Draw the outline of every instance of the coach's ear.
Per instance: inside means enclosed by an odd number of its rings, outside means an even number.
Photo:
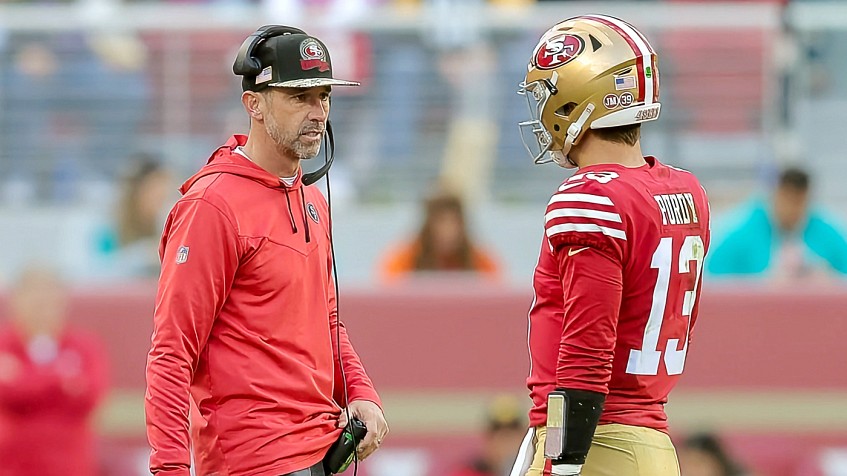
[[[263,119],[262,105],[264,104],[264,99],[261,94],[253,91],[243,91],[241,99],[244,107],[250,117],[258,121],[262,121]]]

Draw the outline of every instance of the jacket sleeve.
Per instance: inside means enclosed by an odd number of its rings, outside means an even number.
[[[382,404],[370,378],[367,374],[359,357],[352,345],[343,322],[339,321],[335,287],[332,277],[332,266],[330,253],[327,287],[330,313],[329,315],[334,365],[334,380],[333,399],[343,407],[349,402],[360,400],[372,401],[382,408]],[[347,390],[347,399],[345,399],[344,386],[345,381]],[[342,364],[344,371],[342,376]]]
[[[563,246],[556,251],[564,293],[564,319],[556,372],[556,387],[583,390],[607,394],[611,376],[618,318],[622,295],[622,271],[620,262],[595,248],[576,246]]]
[[[188,424],[190,387],[201,351],[205,346],[213,324],[223,305],[232,285],[239,261],[239,244],[236,229],[221,210],[203,199],[178,201],[168,218],[160,247],[162,266],[155,310],[152,343],[147,362],[147,389],[145,397],[147,436],[152,449],[150,464],[151,472],[158,475],[189,475],[190,462]]]

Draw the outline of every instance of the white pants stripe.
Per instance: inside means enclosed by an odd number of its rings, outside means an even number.
[[[528,429],[528,432],[522,442],[514,464],[509,476],[525,476],[531,465],[535,454],[535,427]]]

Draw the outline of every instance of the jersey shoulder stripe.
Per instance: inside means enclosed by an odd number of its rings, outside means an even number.
[[[589,209],[575,208],[554,208],[545,215],[545,221],[549,221],[555,218],[573,217],[590,218],[601,220],[605,220],[620,223],[622,222],[621,217],[618,213],[609,212]]]
[[[545,219],[546,234],[552,245],[577,244],[588,244],[594,246],[610,239],[627,241],[627,237],[623,219],[613,199],[615,191],[617,174],[611,176],[600,174],[580,174],[572,177],[557,190],[548,203]]]
[[[564,223],[562,224],[554,225],[547,228],[547,234],[549,239],[558,234],[569,232],[579,232],[594,233],[598,232],[610,237],[619,239],[626,240],[626,235],[625,231],[619,229],[602,226],[596,224],[590,223],[574,224],[576,223]]]
[[[555,203],[572,202],[579,202],[610,206],[614,205],[610,198],[606,196],[583,193],[558,193],[553,195],[548,205],[551,205]]]

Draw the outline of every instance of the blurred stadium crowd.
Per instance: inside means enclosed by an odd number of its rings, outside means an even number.
[[[644,127],[644,151],[697,174],[709,192],[714,216],[712,255],[706,260],[705,303],[745,300],[786,303],[782,328],[752,354],[792,362],[809,357],[830,371],[808,385],[785,382],[812,405],[826,401],[828,416],[847,414],[844,350],[826,346],[812,357],[791,347],[791,333],[812,315],[832,317],[821,330],[847,331],[842,285],[847,269],[847,191],[843,141],[847,112],[847,3],[839,1],[768,0],[725,2],[674,0],[598,2],[511,0],[124,0],[0,1],[0,281],[6,290],[0,320],[10,329],[39,327],[30,336],[49,336],[37,343],[11,330],[0,339],[0,407],[0,462],[38,457],[2,444],[27,423],[38,420],[32,438],[59,426],[87,436],[95,414],[96,444],[72,451],[96,451],[94,469],[65,474],[141,474],[146,458],[139,404],[158,256],[158,242],[166,213],[177,197],[176,188],[231,134],[247,128],[231,63],[243,38],[263,23],[293,24],[323,38],[332,52],[337,76],[361,80],[362,89],[333,92],[332,117],[338,152],[331,174],[335,235],[342,294],[351,289],[351,335],[368,340],[368,333],[387,332],[368,315],[388,295],[395,310],[409,295],[437,296],[457,318],[480,320],[505,311],[485,305],[486,296],[511,299],[517,312],[501,317],[522,333],[546,200],[567,173],[557,168],[532,166],[515,124],[526,118],[525,105],[515,92],[538,34],[557,19],[598,11],[626,18],[654,38],[662,73],[662,119]],[[510,447],[516,449],[524,428],[522,391],[525,351],[520,337],[488,351],[511,353],[515,372],[467,385],[461,373],[418,387],[389,380],[401,371],[376,364],[373,377],[399,420],[397,443],[362,471],[373,476],[502,476]],[[790,418],[769,425],[767,415],[757,425],[727,431],[728,450],[718,436],[693,432],[723,428],[684,416],[678,438],[683,475],[847,476],[847,425],[843,416],[793,432]],[[706,353],[684,411],[695,412],[697,399],[718,395],[740,412],[734,394],[783,392],[778,378],[751,378],[713,387]],[[28,379],[3,357],[13,349],[34,356],[42,379],[25,398],[12,391]],[[102,344],[72,337],[68,345],[82,356],[74,365],[63,363],[57,321],[68,317],[68,326],[91,330]],[[739,303],[703,347],[733,358],[720,341],[754,305]],[[420,422],[445,409],[417,405],[429,391],[451,407],[446,431]],[[810,453],[788,466],[756,440],[782,449],[805,437]],[[68,402],[47,401],[45,415],[36,416],[39,390],[56,396],[69,387]],[[799,303],[802,299],[828,304],[813,313]],[[384,357],[377,348],[362,356],[369,364]],[[449,449],[444,435],[462,442]],[[42,441],[37,451],[55,451]]]

